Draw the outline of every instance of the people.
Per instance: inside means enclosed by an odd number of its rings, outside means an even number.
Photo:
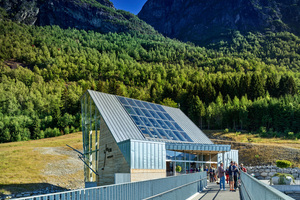
[[[241,163],[240,168],[240,170],[246,173],[247,171],[247,170],[243,165],[243,163]]]
[[[229,182],[229,167],[227,167],[225,172],[226,176],[226,181],[228,185]]]
[[[235,166],[233,161],[231,161],[230,164],[228,172],[229,174],[229,179],[230,191],[235,191],[234,188],[234,172],[236,168],[236,166]]]
[[[214,168],[213,170],[212,165],[209,170],[210,180],[210,182],[214,182],[214,180],[215,176],[214,178],[215,173]]]
[[[224,172],[225,172],[223,167],[223,163],[221,162],[219,167],[218,168],[218,176],[220,179],[220,190],[226,190],[225,187],[225,179]]]
[[[235,161],[234,163],[235,167],[234,172],[234,190],[235,192],[238,187],[238,182],[239,172],[238,165]]]

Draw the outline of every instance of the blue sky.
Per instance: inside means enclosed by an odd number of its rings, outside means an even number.
[[[118,9],[128,11],[134,14],[138,14],[141,9],[147,0],[110,0],[114,5],[116,9]]]

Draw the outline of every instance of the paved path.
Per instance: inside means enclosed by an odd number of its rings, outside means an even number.
[[[221,191],[219,185],[215,183],[208,183],[207,188],[207,189],[189,199],[194,200],[240,200],[240,194],[238,189],[237,188],[236,192],[230,192],[229,189],[229,184],[226,184],[226,191]]]

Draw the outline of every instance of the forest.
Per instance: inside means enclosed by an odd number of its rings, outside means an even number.
[[[202,129],[217,129],[258,133],[263,137],[277,137],[299,139],[300,132],[300,38],[290,32],[268,33],[264,35],[260,33],[250,33],[243,35],[238,32],[232,33],[230,41],[223,41],[203,47],[197,46],[191,43],[185,43],[156,34],[138,33],[114,33],[102,34],[97,32],[72,29],[62,29],[57,26],[46,26],[42,27],[19,24],[6,20],[1,20],[0,28],[0,143],[53,137],[81,130],[81,117],[80,98],[87,89],[163,104],[169,106],[178,107]]]

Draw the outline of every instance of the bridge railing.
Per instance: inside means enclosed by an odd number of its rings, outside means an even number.
[[[50,194],[44,195],[34,196],[23,198],[19,198],[18,200],[22,199],[23,200],[97,200],[101,199],[106,200],[116,200],[114,199],[122,200],[159,199],[169,199],[180,200],[185,199],[193,195],[198,192],[201,192],[207,184],[207,177],[206,172],[200,172],[191,174],[175,176],[164,178],[144,181],[111,185],[77,190],[70,191]]]
[[[268,199],[277,200],[294,200],[294,199],[281,192],[270,186],[258,180],[250,175],[246,173],[242,172],[241,175],[241,184],[240,188],[241,198],[243,200],[259,200],[257,199],[264,200],[270,200]]]

